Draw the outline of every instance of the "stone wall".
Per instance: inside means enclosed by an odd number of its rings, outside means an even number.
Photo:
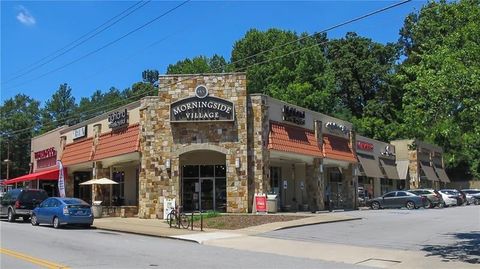
[[[213,74],[209,75],[175,75],[161,76],[159,82],[159,97],[143,98],[140,113],[141,136],[140,143],[141,160],[139,210],[139,218],[163,218],[163,198],[176,199],[177,204],[181,204],[180,187],[180,166],[181,154],[186,153],[185,149],[195,145],[194,149],[213,150],[220,148],[225,155],[227,171],[227,212],[243,213],[248,211],[247,152],[247,102],[246,79],[244,74]],[[181,99],[194,96],[194,91],[197,85],[206,85],[210,95],[233,102],[235,110],[235,122],[202,122],[170,123],[170,104]],[[240,167],[236,168],[235,162],[238,157],[240,161]],[[167,170],[166,163],[170,159],[171,167]]]
[[[266,96],[262,95],[251,95],[247,98],[248,106],[248,117],[247,121],[248,137],[248,163],[249,165],[248,176],[250,180],[249,185],[249,205],[253,205],[253,195],[256,193],[266,193],[270,191],[270,174],[269,153],[267,147],[269,132],[269,125],[268,108],[266,105]]]

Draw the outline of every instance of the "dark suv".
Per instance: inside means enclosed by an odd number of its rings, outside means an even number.
[[[431,189],[414,189],[409,191],[417,195],[427,198],[425,202],[425,208],[432,208],[437,206],[441,207],[443,204],[443,200],[440,193],[438,193],[438,191]]]
[[[28,221],[30,217],[32,210],[38,205],[45,200],[48,196],[45,190],[39,189],[12,189],[6,193],[1,199],[0,206],[0,217],[7,217],[9,222],[15,221],[17,217],[23,217],[23,221]]]

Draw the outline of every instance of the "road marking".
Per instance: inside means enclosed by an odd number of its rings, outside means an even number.
[[[69,267],[49,261],[33,257],[22,253],[7,249],[3,248],[0,248],[0,253],[14,257],[40,266],[51,269],[69,269]]]

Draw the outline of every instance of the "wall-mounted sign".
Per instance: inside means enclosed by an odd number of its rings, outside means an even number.
[[[109,128],[114,129],[116,129],[124,127],[127,125],[128,125],[128,114],[127,109],[123,109],[125,110],[114,112],[108,115]]]
[[[303,125],[305,124],[305,111],[300,111],[293,107],[291,107],[284,105],[283,110],[282,108],[283,119],[284,121],[288,121],[296,124]]]
[[[395,156],[395,155],[394,151],[390,145],[386,145],[384,151],[381,152],[382,155],[389,156]]]
[[[58,156],[57,155],[57,152],[55,148],[53,147],[50,148],[35,152],[34,155],[36,160],[40,160],[49,158]]]
[[[357,141],[357,149],[364,151],[369,151],[369,152],[373,151],[374,147],[375,146],[371,143],[366,142],[362,141]]]
[[[72,136],[74,140],[80,138],[85,137],[87,134],[87,126],[83,126],[83,127],[78,128],[74,130],[73,129]]]
[[[335,122],[327,122],[326,124],[325,122],[325,127],[331,131],[334,132],[340,132],[344,134],[345,135],[347,135],[349,131],[349,129],[345,126],[341,124],[339,124]]]
[[[210,121],[234,121],[234,106],[232,102],[219,98],[211,96],[208,96],[208,91],[206,87],[200,84],[195,91],[195,97],[186,98],[172,103],[170,107],[170,122],[187,122]]]

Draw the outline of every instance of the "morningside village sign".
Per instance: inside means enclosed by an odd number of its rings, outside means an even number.
[[[220,98],[209,96],[208,89],[202,85],[198,85],[195,90],[195,96],[183,99],[172,103],[170,107],[170,122],[185,122],[208,121],[234,121],[234,106],[232,102]]]

